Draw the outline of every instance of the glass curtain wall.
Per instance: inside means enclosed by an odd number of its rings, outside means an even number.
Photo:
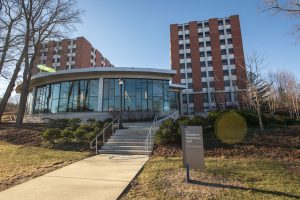
[[[103,111],[116,111],[120,110],[120,105],[122,105],[122,110],[131,111],[170,111],[169,90],[169,81],[167,80],[136,79],[123,79],[124,84],[120,87],[119,83],[119,79],[104,79],[103,90]]]
[[[49,84],[37,87],[35,96],[33,114],[43,113],[49,113],[72,112],[93,111],[97,111],[98,105],[99,82],[98,78],[94,80],[80,80],[68,81],[56,83]]]

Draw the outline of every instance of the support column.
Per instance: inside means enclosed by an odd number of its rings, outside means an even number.
[[[101,112],[103,111],[102,105],[103,101],[103,78],[101,78],[103,77],[99,78],[99,85],[98,100],[98,111]]]
[[[29,111],[29,115],[32,115],[33,113],[34,106],[35,102],[36,91],[36,87],[33,87],[32,92],[30,106]]]

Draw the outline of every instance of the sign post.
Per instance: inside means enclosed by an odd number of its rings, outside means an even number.
[[[186,126],[182,125],[181,128],[182,141],[183,159],[183,165],[186,169],[187,173],[187,180],[188,184],[190,182],[189,169],[197,169],[204,170],[204,156],[203,139],[202,126]]]

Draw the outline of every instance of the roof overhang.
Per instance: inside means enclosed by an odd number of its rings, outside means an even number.
[[[66,70],[62,70],[52,73],[46,72],[37,74],[32,77],[30,85],[30,92],[34,86],[63,81],[71,80],[90,79],[103,77],[104,78],[140,78],[163,79],[170,80],[176,74],[176,70],[172,70],[152,68],[143,68],[121,67],[98,67],[92,68],[87,68],[74,69]],[[17,86],[16,91],[19,92],[22,84]]]

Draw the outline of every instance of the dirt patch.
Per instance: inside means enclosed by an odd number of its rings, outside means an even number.
[[[33,125],[31,127],[25,126],[20,127],[16,127],[8,125],[0,124],[0,141],[8,142],[14,144],[21,145],[38,146],[42,146],[44,140],[41,135],[41,132],[45,130],[46,128],[45,126]]]

